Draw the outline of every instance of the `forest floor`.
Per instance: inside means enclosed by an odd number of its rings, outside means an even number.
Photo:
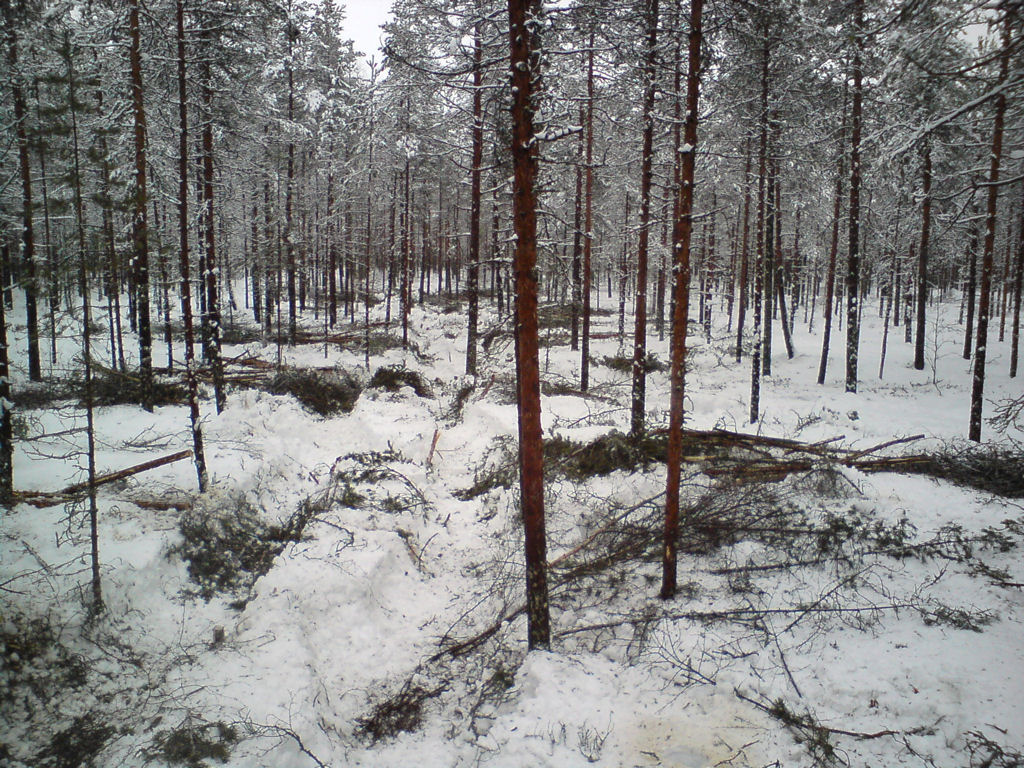
[[[844,393],[843,332],[837,328],[826,386],[815,385],[821,334],[797,322],[794,359],[787,359],[778,325],[772,375],[763,380],[761,420],[748,423],[750,358],[738,364],[718,305],[711,341],[691,325],[687,381],[687,427],[755,433],[829,447],[800,468],[743,482],[715,467],[783,461],[797,453],[708,442],[688,445],[678,597],[660,601],[659,518],[665,473],[656,438],[639,445],[627,442],[630,386],[614,314],[597,313],[590,392],[578,392],[579,355],[570,351],[564,306],[546,306],[542,323],[543,424],[548,444],[547,516],[553,648],[526,653],[521,532],[516,491],[513,341],[506,330],[490,334],[476,380],[464,377],[465,317],[460,307],[433,300],[412,310],[410,352],[378,326],[367,371],[356,325],[281,352],[248,331],[224,347],[233,384],[219,416],[207,388],[201,409],[212,488],[200,496],[191,461],[179,461],[100,487],[99,544],[105,613],[89,615],[89,520],[81,498],[54,505],[20,503],[3,515],[0,537],[0,766],[422,766],[936,766],[1024,766],[1024,506],[1016,499],[922,474],[863,471],[840,460],[897,438],[925,436],[869,455],[940,453],[960,457],[968,420],[970,367],[962,357],[956,304],[930,306],[928,365],[917,372],[902,327],[890,330],[885,378],[877,377],[882,321],[865,309],[859,392]],[[84,415],[63,384],[79,354],[74,326],[67,324],[45,387],[25,383],[23,308],[15,307],[13,382],[19,408],[14,480],[20,492],[51,492],[83,479]],[[96,419],[98,472],[118,470],[191,447],[187,407],[173,402],[148,413],[132,403],[101,406]],[[1022,391],[1006,372],[1010,343],[997,343],[997,322],[989,349],[986,416]],[[994,471],[1020,472],[1021,423],[984,427]],[[649,374],[647,411],[654,431],[667,422],[667,373]],[[665,362],[668,343],[651,334],[649,349]],[[310,409],[334,404],[345,408],[326,417]],[[500,328],[488,307],[481,328]]]

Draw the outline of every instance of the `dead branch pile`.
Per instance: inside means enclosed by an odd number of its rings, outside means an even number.
[[[907,465],[906,471],[923,474],[942,479],[964,486],[1010,498],[1024,498],[1024,452],[1018,449],[990,444],[986,445],[951,443],[939,451],[929,454],[924,460]]]

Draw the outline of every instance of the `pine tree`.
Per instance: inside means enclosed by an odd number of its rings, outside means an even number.
[[[516,239],[515,258],[516,318],[516,364],[518,388],[520,492],[525,534],[528,641],[530,649],[550,647],[544,497],[537,310],[537,233],[535,184],[538,162],[538,147],[534,131],[535,95],[540,86],[540,44],[541,4],[539,0],[509,0],[509,30],[512,79],[512,154],[514,166],[513,213]]]

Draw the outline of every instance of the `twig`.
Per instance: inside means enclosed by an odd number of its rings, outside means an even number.
[[[481,632],[468,639],[442,649],[431,656],[429,660],[435,662],[446,656],[457,657],[471,650],[498,632],[504,624],[512,621],[526,611],[526,605],[522,604],[512,611],[504,615]]]
[[[277,736],[286,736],[294,740],[299,751],[311,759],[318,768],[331,768],[328,764],[323,762],[317,755],[307,748],[298,733],[289,727],[277,725],[270,725],[254,723],[250,723],[249,726],[255,730],[261,730],[272,733]]]
[[[599,528],[577,546],[546,564],[549,569],[555,568],[569,558],[578,553],[591,543],[600,535],[605,532],[614,525],[621,521],[632,512],[664,496],[665,491],[661,491],[653,496],[645,499],[625,509],[618,515]]]
[[[924,438],[925,434],[919,434],[913,436],[895,439],[884,442],[871,447],[854,453],[848,456],[846,460],[848,463],[853,462],[865,456],[891,446],[913,442]]]
[[[794,722],[788,724],[815,731],[846,736],[863,740],[872,740],[888,736],[892,736],[917,733],[924,729],[920,727],[906,731],[887,729],[875,732],[862,732],[830,727],[793,713],[789,713]],[[737,697],[776,718],[781,720],[780,713],[775,706],[767,705],[743,694],[738,688],[734,688],[734,692]]]
[[[648,614],[634,616],[612,621],[575,627],[560,631],[557,636],[562,637],[581,633],[658,620],[677,621],[681,620],[709,622],[726,620],[747,621],[767,615],[782,615],[805,614],[809,612],[825,614],[855,614],[891,610],[911,609],[919,607],[911,603],[891,603],[884,605],[849,607],[817,607],[810,611],[807,607],[764,609],[741,608],[716,611],[694,611],[674,613],[652,616]]]
[[[430,449],[426,460],[426,464],[428,467],[431,466],[433,457],[440,437],[441,433],[439,429],[435,429]]]

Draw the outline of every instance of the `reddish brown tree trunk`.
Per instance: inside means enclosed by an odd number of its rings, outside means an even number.
[[[509,0],[509,15],[512,82],[512,152],[514,173],[513,216],[516,239],[515,261],[518,396],[521,502],[525,533],[526,585],[529,648],[547,648],[550,644],[550,626],[546,567],[546,553],[538,338],[536,261],[537,253],[535,180],[538,163],[538,148],[534,132],[534,93],[539,90],[540,66],[538,32],[541,9],[540,0]]]
[[[680,470],[682,455],[682,433],[685,379],[686,336],[688,321],[690,264],[690,242],[692,231],[693,193],[695,177],[695,156],[697,140],[700,57],[702,30],[701,23],[703,0],[691,0],[690,30],[688,44],[687,93],[687,112],[684,135],[684,150],[682,154],[679,215],[674,224],[673,241],[675,280],[675,302],[672,329],[672,343],[670,377],[670,409],[667,454],[667,473],[662,586],[660,595],[663,600],[674,596],[677,586],[677,546],[679,531]]]

